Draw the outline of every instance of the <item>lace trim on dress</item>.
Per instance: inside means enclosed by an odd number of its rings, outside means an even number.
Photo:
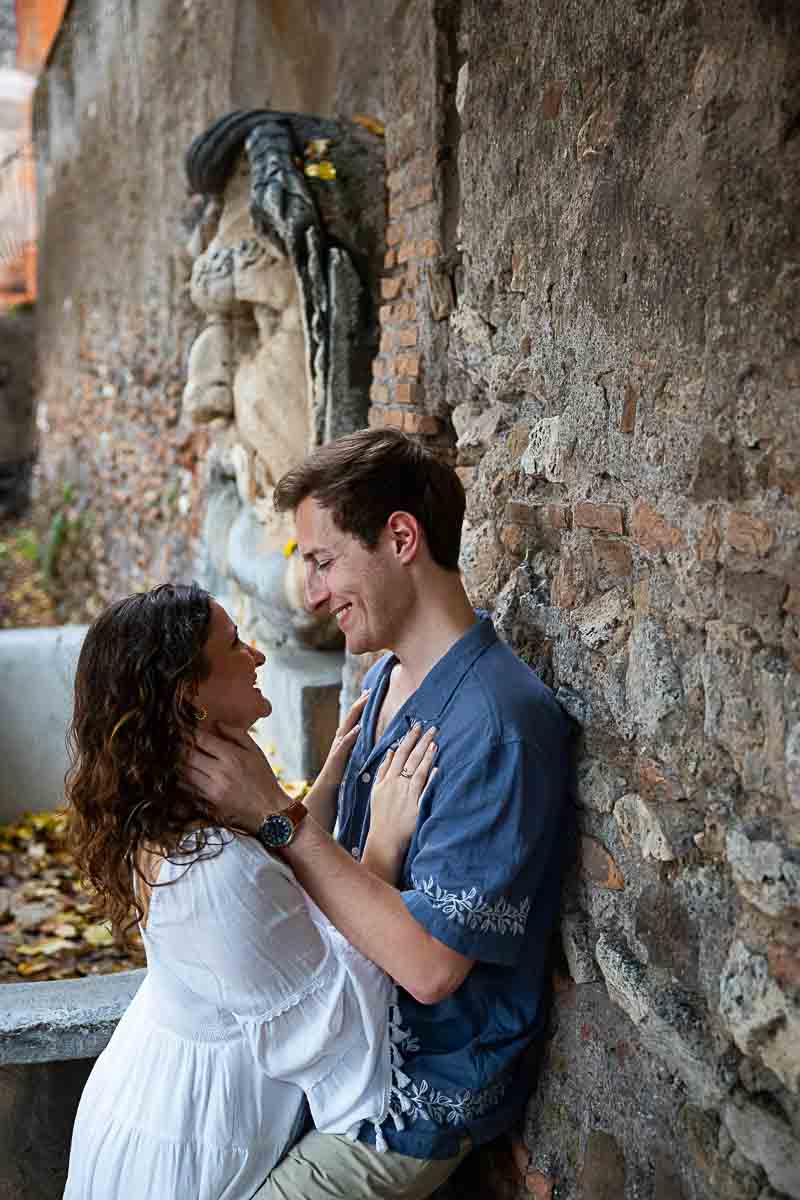
[[[254,1024],[261,1025],[283,1015],[314,993],[324,989],[330,982],[331,969],[326,969],[321,972],[311,983],[282,1002],[278,1007],[271,1009],[268,1013],[255,1015],[251,1017],[237,1017],[237,1022],[241,1025]]]

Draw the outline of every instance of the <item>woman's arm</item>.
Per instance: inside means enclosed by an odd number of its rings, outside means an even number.
[[[422,733],[420,726],[414,726],[396,749],[389,750],[380,765],[370,796],[370,828],[361,863],[386,883],[397,885],[405,857],[416,827],[420,800],[429,779],[437,771],[432,766],[437,748],[433,739],[437,729],[433,727]]]
[[[330,833],[333,829],[336,819],[338,790],[351,752],[357,739],[360,727],[360,718],[370,694],[366,690],[351,707],[337,730],[326,760],[317,778],[304,799],[305,806],[320,826]]]

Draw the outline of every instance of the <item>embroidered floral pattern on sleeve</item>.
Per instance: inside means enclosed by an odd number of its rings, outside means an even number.
[[[512,905],[502,897],[492,904],[474,888],[461,890],[460,894],[442,889],[431,877],[425,881],[419,881],[412,877],[412,886],[430,901],[433,907],[442,911],[444,915],[471,930],[476,931],[520,936],[524,934],[530,908],[530,898],[524,898],[519,905]]]

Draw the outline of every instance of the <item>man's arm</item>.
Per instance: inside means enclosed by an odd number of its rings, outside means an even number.
[[[359,949],[421,1003],[435,1003],[451,994],[465,979],[475,960],[458,953],[427,932],[409,912],[398,891],[352,858],[310,815],[301,824],[291,845],[282,851],[302,886],[336,927]],[[223,726],[224,738],[207,732],[197,735],[197,747],[189,751],[184,775],[191,786],[214,803],[220,813],[234,818],[237,825],[254,833],[268,814],[288,806],[288,801],[266,759],[251,737]]]
[[[421,1004],[433,1004],[445,998],[459,988],[475,961],[453,950],[427,932],[411,915],[397,890],[360,865],[310,817],[300,825],[291,845],[282,852],[291,865],[300,883],[333,924],[365,955],[380,966]]]

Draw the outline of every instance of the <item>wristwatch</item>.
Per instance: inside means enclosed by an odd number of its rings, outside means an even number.
[[[292,842],[299,826],[308,813],[307,808],[301,800],[295,800],[285,809],[278,812],[269,814],[261,823],[256,832],[256,836],[260,843],[268,850],[281,850]]]

